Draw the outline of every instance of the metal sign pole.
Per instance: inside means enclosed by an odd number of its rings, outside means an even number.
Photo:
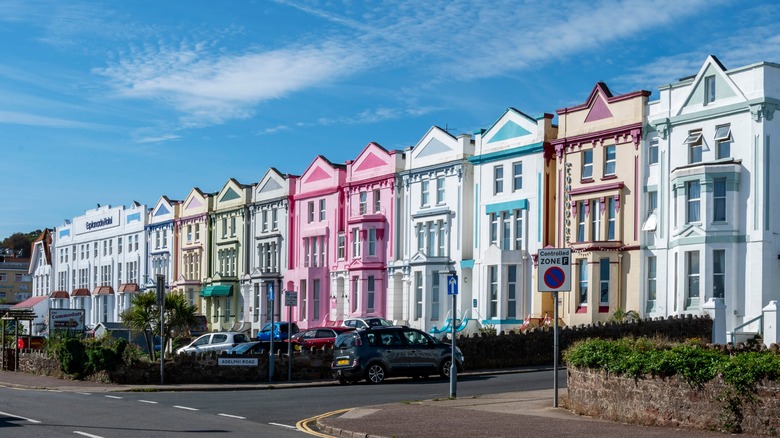
[[[456,273],[452,272],[447,278],[448,294],[452,296],[452,312],[450,322],[451,320],[451,350],[450,379],[450,384],[449,395],[452,399],[456,398],[457,386],[457,369],[456,346],[456,338],[457,312],[458,278]]]
[[[270,320],[270,337],[269,360],[269,382],[272,382],[275,370],[274,341],[275,334],[274,317],[274,306],[273,283],[270,283],[268,287],[268,298],[270,306],[270,311],[271,315]]]
[[[558,315],[558,292],[554,290],[553,294],[554,308],[554,366],[553,364],[554,372],[554,407],[558,408],[558,367],[559,345],[559,338]]]
[[[453,310],[451,321],[451,354],[450,377],[450,398],[456,398],[457,387],[456,342],[456,317],[457,295],[453,294],[452,296]]]
[[[287,337],[288,343],[288,382],[291,382],[292,368],[292,360],[293,362],[292,351],[291,337],[292,335],[291,331],[292,321],[292,307],[288,305],[288,339]]]
[[[164,323],[165,301],[165,293],[164,286],[165,278],[163,274],[158,274],[156,278],[157,280],[157,288],[158,300],[160,307],[160,335],[161,339],[160,354],[160,384],[164,385],[164,354],[165,350]],[[154,342],[152,342],[152,348],[154,348]]]

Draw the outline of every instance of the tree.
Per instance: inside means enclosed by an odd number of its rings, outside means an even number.
[[[166,295],[165,308],[165,338],[162,345],[168,345],[168,341],[182,336],[189,336],[189,330],[190,326],[196,323],[195,315],[197,311],[197,307],[189,303],[185,296],[179,293],[171,293]],[[157,330],[159,334],[159,326]]]
[[[134,296],[131,300],[131,308],[122,313],[120,317],[124,325],[128,327],[133,333],[142,333],[146,341],[151,360],[155,360],[153,344],[154,337],[160,333],[160,309],[155,291],[149,291]],[[166,294],[164,317],[165,321],[164,332],[161,346],[168,345],[168,341],[177,337],[189,335],[189,327],[196,322],[195,315],[198,309],[188,302],[184,295],[176,293]]]
[[[159,309],[155,292],[151,291],[134,295],[131,300],[131,307],[119,316],[124,325],[130,329],[132,333],[143,333],[151,360],[155,360],[154,354],[153,341],[154,334],[153,330],[156,325],[159,329]]]
[[[36,234],[33,232],[26,234],[19,232],[15,233],[3,240],[0,246],[11,249],[16,253],[20,252],[22,257],[29,257],[33,240],[40,234],[40,230]]]

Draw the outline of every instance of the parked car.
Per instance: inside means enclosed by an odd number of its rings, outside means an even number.
[[[339,335],[334,343],[334,359],[332,365],[333,376],[343,384],[352,383],[364,378],[368,383],[381,383],[388,376],[427,376],[438,373],[443,377],[449,377],[452,360],[451,353],[452,344],[446,344],[419,330],[406,327],[369,327],[369,328]],[[464,359],[460,349],[456,348],[456,365],[459,371],[463,369]]]
[[[367,317],[363,318],[351,318],[343,320],[342,326],[347,327],[358,329],[363,329],[371,327],[392,327],[393,323],[383,318],[379,317]]]
[[[292,342],[299,346],[304,346],[310,348],[322,348],[327,346],[332,348],[338,335],[355,330],[350,327],[316,327],[307,329],[296,334],[292,338]]]
[[[267,351],[269,344],[268,342],[254,341],[249,342],[241,343],[230,349],[227,353],[230,354],[258,354],[262,351]]]
[[[274,341],[280,341],[288,339],[288,327],[289,323],[284,321],[274,323],[274,336],[273,334]],[[258,333],[255,340],[262,341],[271,341],[271,323],[266,323]],[[292,334],[296,334],[300,331],[296,323],[292,323],[291,330]]]
[[[246,334],[238,332],[215,332],[202,335],[186,346],[178,349],[176,354],[187,353],[196,353],[210,351],[227,351],[239,344],[251,341]]]

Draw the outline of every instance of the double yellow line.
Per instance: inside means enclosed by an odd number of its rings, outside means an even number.
[[[315,436],[323,438],[333,438],[333,436],[329,435],[316,431],[309,426],[310,423],[314,423],[316,425],[317,420],[327,417],[344,413],[352,409],[353,408],[346,408],[348,409],[343,409],[329,412],[305,419],[298,422],[296,424],[297,429],[305,433]]]

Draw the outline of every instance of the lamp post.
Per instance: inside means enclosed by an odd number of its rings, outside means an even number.
[[[165,301],[165,276],[161,274],[157,274],[156,279],[156,288],[158,304],[160,308],[160,335],[161,339],[160,356],[160,384],[164,385],[164,353],[165,347],[164,343],[165,339],[164,334],[164,323]]]

